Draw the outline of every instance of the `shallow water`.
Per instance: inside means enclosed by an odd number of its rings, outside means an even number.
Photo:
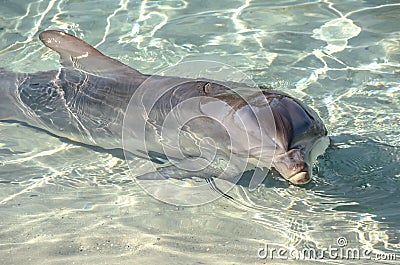
[[[130,175],[129,169],[119,154],[73,143],[17,123],[0,122],[0,263],[5,264],[155,264],[238,264],[289,263],[281,259],[259,259],[257,251],[266,244],[272,247],[294,249],[338,247],[338,238],[343,237],[348,241],[344,248],[372,249],[371,258],[383,253],[388,260],[394,252],[400,260],[400,172],[399,155],[400,29],[398,25],[400,2],[394,1],[131,1],[40,1],[27,3],[23,1],[0,1],[0,67],[25,73],[59,68],[58,56],[42,45],[37,37],[40,32],[47,29],[64,30],[83,39],[103,52],[145,73],[151,74],[176,63],[196,59],[217,61],[239,68],[260,84],[269,84],[301,99],[319,112],[330,133],[332,145],[319,160],[316,178],[303,188],[289,185],[277,176],[270,176],[257,191],[249,192],[245,185],[236,185],[229,194],[235,201],[225,198],[197,207],[177,207],[160,202],[145,193]],[[367,263],[366,257],[360,260],[328,259],[306,259],[310,263]],[[379,260],[379,262],[393,264],[397,261]]]

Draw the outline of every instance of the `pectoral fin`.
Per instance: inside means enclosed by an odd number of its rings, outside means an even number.
[[[193,159],[181,160],[174,164],[170,164],[166,166],[161,166],[156,169],[156,171],[147,173],[143,175],[137,177],[137,179],[142,180],[158,180],[171,178],[178,179],[183,179],[195,177],[202,178],[207,178],[215,176],[217,172],[213,171],[206,167],[208,163],[207,160],[198,157],[195,164]],[[195,169],[201,167],[201,170],[197,170]]]
[[[249,191],[253,191],[257,189],[260,186],[267,176],[269,169],[267,168],[256,168],[253,173],[249,185]]]
[[[147,173],[143,175],[136,177],[139,181],[154,180],[164,180],[169,178],[180,179],[185,179],[195,177],[204,178],[209,185],[211,189],[227,199],[234,200],[234,198],[227,194],[218,187],[212,176],[209,176],[210,172],[206,170],[196,172],[180,169],[173,165],[168,165],[170,166],[159,167],[156,171]],[[183,162],[186,163],[186,161]]]

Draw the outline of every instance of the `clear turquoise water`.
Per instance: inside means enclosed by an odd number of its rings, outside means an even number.
[[[400,1],[122,1],[110,1],[4,1],[0,1],[0,67],[19,72],[32,72],[59,68],[58,58],[38,41],[38,34],[45,29],[60,29],[82,38],[105,53],[145,73],[151,74],[182,61],[197,59],[218,61],[239,68],[260,84],[270,84],[306,102],[319,112],[330,133],[332,145],[319,160],[318,177],[305,187],[291,186],[277,178],[270,177],[258,191],[250,192],[239,184],[229,193],[236,201],[223,199],[198,207],[179,208],[159,202],[146,194],[133,180],[124,161],[116,156],[100,150],[74,144],[20,124],[0,122],[0,264],[155,264],[240,264],[289,263],[279,259],[270,260],[257,258],[257,250],[265,244],[299,250],[308,247],[321,248],[336,245],[338,237],[346,237],[349,247],[372,249],[374,254],[395,253],[400,260],[400,200],[399,127],[400,28],[397,21],[400,16]],[[362,263],[366,260],[326,260],[306,261],[312,263]],[[393,264],[397,262],[381,260],[378,262]]]

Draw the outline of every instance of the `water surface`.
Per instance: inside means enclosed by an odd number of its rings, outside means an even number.
[[[196,59],[216,61],[234,66],[249,75],[259,84],[269,84],[303,100],[317,111],[325,122],[333,144],[319,160],[316,178],[303,188],[290,185],[277,176],[270,176],[257,191],[249,192],[245,185],[237,185],[229,194],[235,201],[224,198],[199,207],[177,207],[160,202],[145,193],[135,182],[121,156],[103,150],[75,144],[21,124],[0,122],[0,262],[6,264],[165,264],[238,264],[289,263],[284,260],[259,259],[257,250],[265,245],[290,249],[337,247],[337,238],[344,237],[347,241],[347,248],[372,249],[372,255],[395,253],[400,260],[400,172],[399,155],[400,29],[398,25],[400,1],[123,1],[20,1],[0,1],[0,67],[19,72],[33,72],[59,68],[58,56],[42,45],[38,38],[40,32],[47,29],[64,30],[83,39],[103,52],[145,73],[151,74],[179,62]],[[311,263],[351,263],[343,259],[307,260]],[[395,261],[380,260],[393,265]],[[356,259],[355,263],[368,262]]]

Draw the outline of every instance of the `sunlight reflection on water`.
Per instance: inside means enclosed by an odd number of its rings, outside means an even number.
[[[258,262],[257,249],[265,242],[298,249],[307,246],[325,247],[341,236],[346,237],[351,246],[369,247],[373,250],[399,253],[400,217],[398,211],[400,198],[399,133],[399,65],[400,51],[398,23],[400,4],[385,4],[381,1],[312,2],[306,1],[283,1],[267,3],[263,1],[128,1],[39,1],[28,3],[21,1],[2,2],[0,12],[0,67],[15,71],[30,72],[50,70],[59,67],[58,56],[43,47],[37,39],[38,33],[47,29],[65,30],[96,46],[104,53],[149,74],[184,60],[211,59],[237,67],[253,77],[259,84],[272,84],[278,89],[300,98],[320,113],[332,137],[332,146],[320,160],[316,179],[304,187],[290,186],[273,173],[256,192],[248,192],[244,181],[229,193],[236,201],[222,199],[201,207],[178,208],[156,201],[142,191],[129,174],[128,166],[118,155],[72,143],[19,124],[0,123],[0,161],[1,261],[5,263],[23,261],[28,254],[32,263],[40,263],[44,257],[51,257],[50,261],[83,261],[90,263],[128,263],[133,260],[141,264],[167,261],[174,264],[199,262],[224,264],[229,263],[252,264]]]

